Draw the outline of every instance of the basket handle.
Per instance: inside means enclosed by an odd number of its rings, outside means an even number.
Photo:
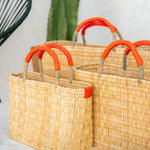
[[[112,33],[117,31],[117,28],[112,25],[109,21],[104,18],[100,17],[92,17],[94,18],[90,18],[86,20],[81,23],[76,27],[75,31],[78,32],[80,31],[82,27],[89,23],[94,22],[96,21],[101,22],[107,26],[108,27],[109,27]]]
[[[32,57],[35,53],[40,51],[44,51],[48,52],[48,54],[53,58],[56,74],[56,81],[55,85],[58,85],[59,81],[60,66],[57,54],[52,50],[49,48],[45,46],[37,46],[33,48],[32,48],[28,54],[25,59],[25,62],[23,74],[23,80],[24,82],[27,77],[27,74],[28,64],[30,61]]]
[[[82,28],[81,35],[82,35],[82,39],[84,46],[86,45],[85,34],[86,30],[91,27],[96,26],[100,26],[109,27],[103,22],[91,22],[87,24]],[[116,33],[120,39],[123,40],[121,33],[119,32],[115,26],[113,27],[116,29],[115,33],[111,33],[113,34],[113,41],[117,40],[116,39]]]
[[[125,40],[119,40],[115,41],[108,45],[105,50],[102,54],[100,61],[99,75],[102,74],[103,70],[103,67],[104,61],[107,57],[111,50],[115,47],[119,45],[124,45],[131,49],[132,52],[134,57],[135,57],[135,59],[139,68],[139,77],[138,84],[142,83],[141,82],[141,79],[143,79],[144,73],[143,66],[143,62],[137,50],[136,51],[136,47],[130,42]]]
[[[103,22],[91,22],[87,24],[82,28],[81,35],[84,36],[87,29],[94,26],[100,26],[109,27]]]
[[[130,53],[131,49],[130,48],[126,48],[124,52],[123,61],[123,69],[126,70],[127,66],[127,55]],[[141,45],[150,46],[150,41],[148,40],[140,40],[142,41],[137,41],[133,43],[135,46],[136,47],[143,46]]]
[[[96,23],[96,24],[99,23],[99,25],[103,26],[107,26],[111,31],[113,34],[113,40],[116,40],[116,32],[121,40],[122,38],[122,37],[120,33],[115,26],[112,25],[109,21],[104,18],[100,17],[93,17],[95,18],[91,18],[86,20],[79,24],[75,30],[73,37],[73,47],[75,44],[75,40],[76,42],[77,33],[82,29],[80,28],[85,28],[83,27],[88,28],[89,27]],[[86,27],[87,25],[88,27]]]
[[[64,53],[67,58],[69,67],[69,77],[70,83],[72,83],[73,75],[73,61],[71,55],[68,51],[67,49],[60,45],[55,43],[52,43],[45,45],[50,48],[56,48]],[[42,61],[41,61],[43,54],[45,51],[40,51],[38,55],[39,61],[39,63],[41,75],[42,77],[43,73]]]

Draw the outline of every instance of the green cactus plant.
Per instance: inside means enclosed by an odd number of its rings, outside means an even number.
[[[72,40],[72,37],[75,29],[77,25],[78,9],[79,4],[79,0],[51,0],[51,5],[48,19],[47,32],[47,41],[54,40]]]

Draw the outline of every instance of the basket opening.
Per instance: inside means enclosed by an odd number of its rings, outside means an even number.
[[[32,80],[33,82],[35,81],[42,82],[50,84],[54,84],[55,86],[55,77],[50,77],[45,75],[44,74],[42,78],[40,77],[40,73],[32,72],[27,72],[27,79],[25,80]],[[65,79],[60,79],[59,86],[60,86],[73,89],[82,89],[90,86],[90,84],[78,81],[72,81],[72,84],[69,83],[69,80]],[[18,77],[22,79],[23,81],[23,73],[20,73],[16,74],[11,74],[14,76],[18,78]]]
[[[127,67],[127,68],[126,72],[125,70],[123,70],[122,66],[116,65],[112,65],[104,64],[103,69],[103,74],[106,75],[106,74],[109,75],[114,75],[124,77],[126,77],[138,79],[139,73],[139,69],[138,67],[136,68]],[[99,65],[100,64],[87,64],[80,66],[75,69],[77,70],[84,71],[93,73],[97,74],[98,73]],[[144,80],[150,80],[150,70],[144,70]]]

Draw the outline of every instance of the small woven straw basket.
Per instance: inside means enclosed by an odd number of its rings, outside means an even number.
[[[78,81],[73,81],[70,85],[69,80],[63,79],[59,79],[59,72],[60,68],[58,58],[55,52],[47,47],[43,46],[39,46],[34,48],[33,48],[27,56],[25,60],[26,61],[24,71],[23,73],[11,74],[9,80],[10,95],[9,112],[9,136],[14,139],[40,150],[84,150],[88,148],[92,147],[93,141],[92,111],[92,89],[90,85],[86,83]],[[27,65],[31,58],[34,53],[42,50],[47,52],[53,57],[56,73],[56,77],[50,77],[43,75],[42,78],[40,73],[31,72],[27,72]]]

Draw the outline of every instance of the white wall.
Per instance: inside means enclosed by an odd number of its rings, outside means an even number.
[[[150,0],[80,0],[79,14],[79,18],[78,23],[88,18],[97,16],[104,17],[107,19],[119,29],[123,36],[125,40],[130,40],[133,42],[137,40],[150,39],[150,14],[149,16],[150,8]],[[46,30],[47,18],[50,4],[50,0],[33,0],[32,8],[30,13],[26,20],[23,23],[11,36],[0,48],[0,91],[6,86],[8,85],[8,75],[13,72],[21,72],[23,69],[24,59],[31,46],[36,45],[42,43],[46,40]],[[87,30],[86,38],[88,43],[99,44],[107,44],[112,41],[112,37],[110,32],[107,28],[101,27],[94,27]],[[79,36],[79,41],[81,41],[81,37]]]

